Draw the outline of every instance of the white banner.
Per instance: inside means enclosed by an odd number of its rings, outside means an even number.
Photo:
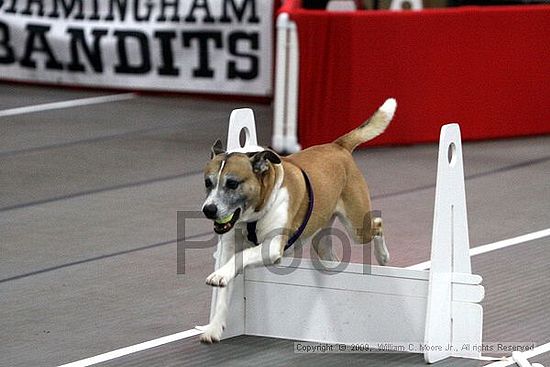
[[[273,0],[0,0],[0,77],[4,79],[61,83],[61,84],[123,88],[268,96],[272,94]]]

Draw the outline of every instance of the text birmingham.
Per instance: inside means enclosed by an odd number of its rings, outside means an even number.
[[[207,24],[218,23],[231,23],[236,22],[260,23],[255,0],[0,0],[0,12],[22,16],[51,18],[52,19],[61,18],[74,20],[97,21],[174,22],[196,23],[198,22]]]

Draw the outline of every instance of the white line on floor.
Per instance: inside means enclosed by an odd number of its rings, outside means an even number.
[[[195,328],[131,346],[119,349],[92,357],[59,366],[57,367],[85,367],[121,357],[141,351],[149,349],[176,341],[192,337],[201,334],[202,330]],[[550,228],[539,231],[485,245],[475,247],[470,250],[470,255],[472,256],[488,252],[529,241],[545,237],[550,235]],[[550,342],[532,350],[524,353],[524,357],[528,358],[550,351]],[[407,267],[410,269],[423,270],[429,268],[430,261]],[[489,366],[496,367],[505,367],[516,362],[511,362],[508,364],[497,364],[500,363],[509,363],[507,361],[490,364]]]
[[[162,345],[201,334],[203,332],[196,329],[192,329],[163,337],[149,341],[116,350],[81,360],[59,366],[60,367],[84,367],[89,366],[107,361],[131,354],[156,347]]]
[[[87,98],[77,99],[65,101],[48,103],[28,106],[3,110],[0,110],[0,117],[12,116],[17,115],[38,112],[81,106],[112,102],[126,100],[134,98],[138,95],[134,93],[124,93],[122,94],[118,94]]]
[[[549,236],[550,236],[550,228],[543,230],[500,241],[488,244],[475,247],[470,249],[470,255],[473,256],[504,248],[515,245]],[[427,261],[418,264],[406,267],[410,269],[421,270],[429,269],[431,262]]]
[[[522,355],[525,359],[529,359],[535,356],[549,352],[550,352],[550,342],[545,344],[544,344],[537,347],[531,350],[522,353]],[[510,357],[510,358],[506,359],[508,360],[495,362],[484,366],[485,367],[504,367],[516,364],[516,361]]]

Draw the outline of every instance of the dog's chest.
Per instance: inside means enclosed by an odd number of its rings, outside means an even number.
[[[257,222],[256,233],[259,242],[262,243],[267,238],[278,236],[287,226],[288,221],[289,199],[288,189],[282,188],[278,190],[276,198],[263,217]]]

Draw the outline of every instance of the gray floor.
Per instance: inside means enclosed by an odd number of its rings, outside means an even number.
[[[260,142],[268,145],[273,111],[269,105],[232,101],[217,101],[181,96],[141,96],[131,100],[0,118],[0,338],[0,366],[55,366],[192,328],[207,322],[210,290],[203,282],[213,267],[212,248],[195,249],[186,253],[186,274],[176,275],[176,211],[199,209],[203,195],[201,169],[208,157],[210,144],[218,137],[225,139],[229,114],[234,107],[249,106],[255,110]],[[471,245],[476,246],[550,227],[550,136],[463,144]],[[362,150],[354,154],[371,187],[375,208],[381,210],[386,224],[386,235],[394,266],[411,265],[428,259],[435,183],[436,144]],[[548,237],[472,258],[474,271],[483,276],[486,290],[484,341],[533,341],[540,345],[550,341],[550,324],[545,306],[550,299]],[[109,366],[266,365],[333,365],[338,363],[408,365],[422,364],[422,358],[412,355],[294,355],[291,341],[239,337],[214,346],[201,346],[195,337],[103,364]],[[0,110],[37,104],[109,94],[113,92],[92,92],[0,84]],[[192,227],[196,235],[211,233],[210,223],[200,219]],[[479,365],[472,361],[450,360],[442,364]],[[550,353],[532,359],[550,365]]]

